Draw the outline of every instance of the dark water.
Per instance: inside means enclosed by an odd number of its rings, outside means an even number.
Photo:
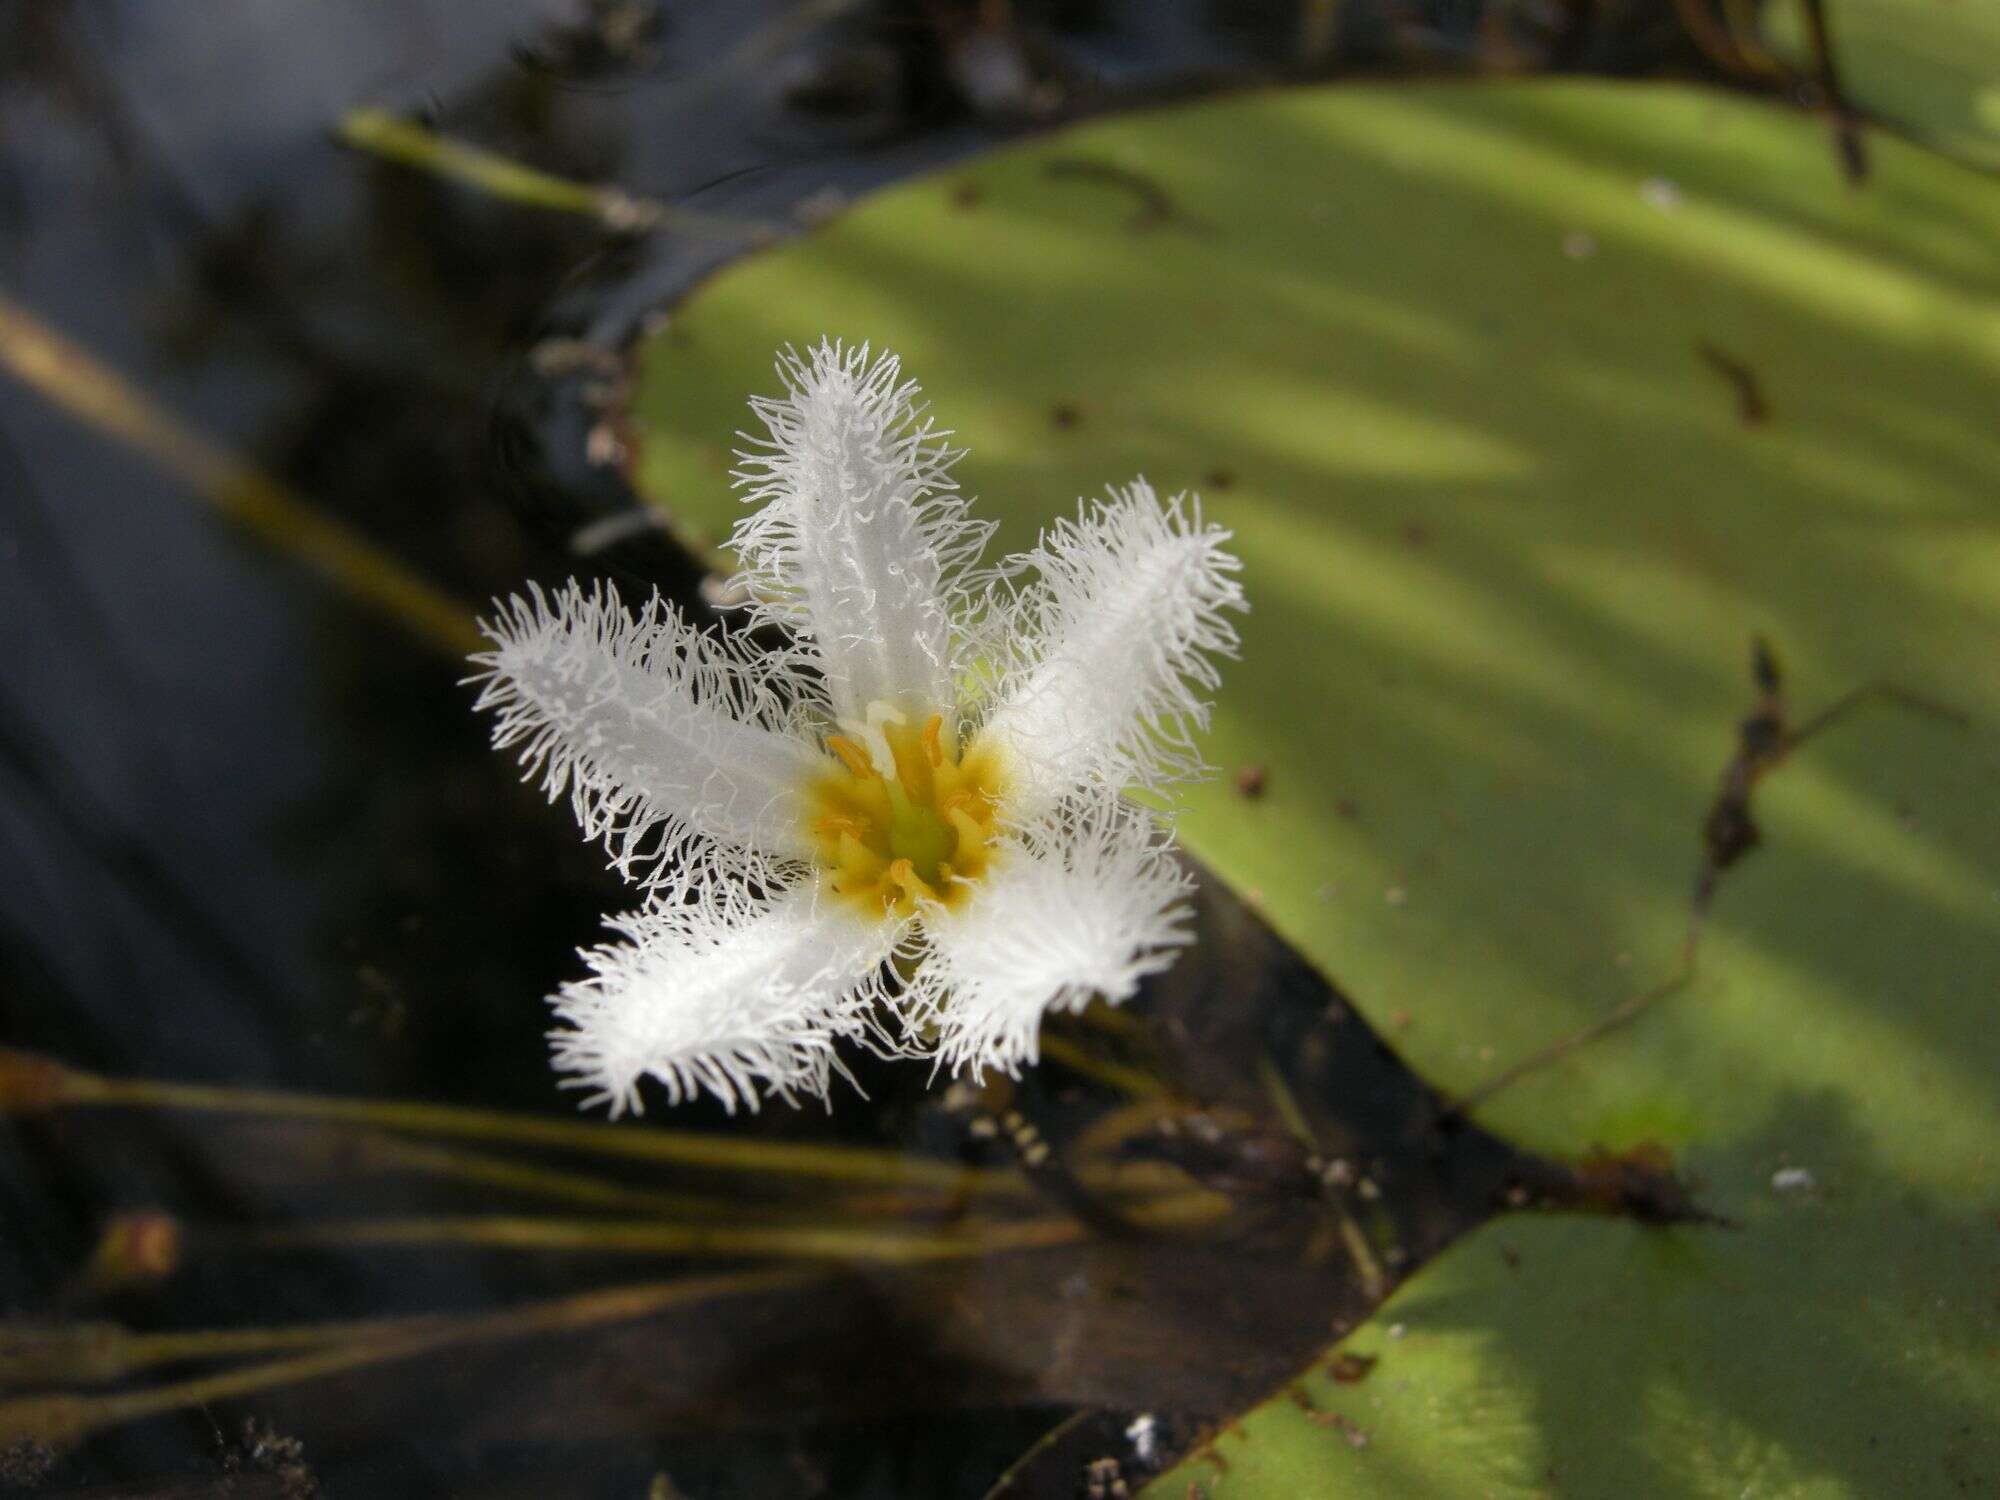
[[[581,461],[591,370],[534,355],[556,336],[616,348],[638,318],[742,245],[726,236],[616,236],[588,219],[500,203],[343,150],[329,132],[342,109],[376,103],[554,171],[794,231],[798,210],[1077,112],[1300,72],[1468,66],[1500,37],[1533,65],[1641,70],[1693,65],[1664,8],[1351,7],[1342,31],[1306,57],[1291,4],[706,5],[16,0],[0,7],[0,292],[122,372],[154,400],[465,600],[599,568],[690,596],[699,573],[655,531],[578,556],[577,532],[632,507],[614,477]],[[1568,1179],[1471,1132],[1440,1132],[1433,1103],[1340,1000],[1223,895],[1208,897],[1201,949],[1148,997],[1129,1036],[1071,1028],[1058,1039],[1143,1072],[1177,1101],[1141,1110],[1100,1078],[1050,1064],[1019,1089],[948,1109],[918,1068],[861,1068],[871,1102],[737,1123],[697,1107],[669,1122],[754,1139],[846,1140],[1005,1169],[1013,1149],[968,1127],[1018,1110],[1073,1164],[1130,1160],[1225,1191],[1228,1217],[1199,1230],[1134,1231],[1090,1184],[1047,1170],[1007,1209],[1089,1225],[1075,1243],[909,1269],[813,1261],[812,1278],[562,1332],[515,1330],[237,1396],[221,1393],[0,1455],[0,1491],[166,1495],[979,1496],[1045,1433],[1071,1422],[1007,1493],[1070,1496],[1088,1459],[1130,1453],[1130,1420],[1154,1413],[1165,1452],[1282,1379],[1393,1280],[1508,1196],[1564,1195]],[[146,458],[0,377],[0,1044],[104,1075],[457,1105],[569,1120],[547,1067],[540,1002],[627,892],[485,745],[455,664],[227,524]],[[836,1214],[822,1190],[473,1136],[182,1108],[21,1110],[0,1129],[0,1379],[24,1346],[45,1360],[15,1391],[136,1392],[242,1363],[183,1360],[94,1386],[81,1356],[21,1340],[88,1321],[141,1330],[242,1328],[493,1309],[768,1262],[629,1251],[283,1244],[287,1229],[412,1216],[497,1215],[694,1223],[700,1211],[566,1205],[491,1170],[532,1167],[619,1188],[724,1198],[744,1217],[809,1226]],[[938,1197],[838,1207],[845,1221],[947,1229],[968,1210]],[[104,1255],[107,1227],[141,1211],[140,1266]],[[1384,1278],[1365,1286],[1337,1222],[1360,1223]],[[1312,1176],[1339,1159],[1379,1198]]]

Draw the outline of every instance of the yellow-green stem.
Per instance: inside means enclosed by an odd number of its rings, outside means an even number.
[[[567,1252],[766,1258],[905,1265],[1073,1243],[1089,1232],[1073,1219],[1050,1217],[956,1225],[927,1232],[887,1231],[823,1225],[689,1224],[512,1216],[413,1216],[325,1221],[250,1232],[242,1242],[260,1248],[452,1247]]]
[[[1327,1201],[1341,1239],[1365,1292],[1371,1301],[1378,1301],[1387,1293],[1390,1283],[1370,1240],[1346,1202],[1344,1190],[1335,1188],[1328,1194]],[[1260,1082],[1286,1129],[1310,1151],[1318,1152],[1318,1144],[1309,1122],[1275,1060],[1267,1053],[1259,1052],[1256,1065]]]
[[[1134,1100],[1160,1099],[1169,1097],[1172,1091],[1164,1082],[1140,1069],[1096,1055],[1086,1048],[1061,1036],[1045,1031],[1039,1041],[1043,1058],[1082,1076],[1090,1078]]]
[[[469,143],[439,134],[415,122],[376,108],[358,106],[343,113],[335,131],[343,143],[381,158],[463,184],[497,199],[531,208],[588,215],[618,230],[644,230],[660,224],[684,231],[724,237],[755,237],[767,234],[769,229],[632,195],[617,187],[582,183],[554,175]]]
[[[811,1280],[816,1274],[795,1267],[628,1285],[471,1317],[388,1320],[381,1336],[366,1336],[295,1357],[254,1364],[142,1390],[99,1395],[47,1394],[0,1401],[0,1449],[23,1439],[64,1446],[111,1426],[219,1400],[233,1399],[444,1349],[635,1319],[690,1303],[766,1291]]]
[[[0,293],[0,366],[74,417],[128,447],[184,483],[216,511],[274,549],[295,558],[358,601],[386,615],[450,657],[460,659],[483,644],[470,609],[270,477],[179,422],[112,369],[38,319],[28,310]]]
[[[775,1214],[811,1213],[820,1217],[849,1210],[845,1200],[818,1198],[793,1204],[769,1204],[644,1188],[570,1170],[529,1165],[491,1154],[410,1140],[393,1134],[336,1127],[337,1161],[349,1172],[407,1173],[584,1207],[688,1218],[742,1217],[767,1207]],[[879,1210],[872,1202],[864,1207]]]
[[[928,1189],[955,1194],[980,1193],[1028,1197],[1033,1191],[1018,1171],[970,1168],[913,1154],[851,1146],[772,1141],[658,1128],[555,1119],[423,1102],[366,1100],[224,1086],[107,1077],[72,1069],[37,1056],[0,1050],[0,1079],[19,1078],[35,1097],[11,1100],[15,1108],[120,1107],[332,1121],[416,1134],[514,1143],[729,1172],[773,1174],[861,1185]]]
[[[219,1329],[137,1332],[107,1321],[0,1329],[0,1386],[109,1385],[148,1369],[171,1364],[317,1348],[333,1343],[403,1336],[450,1320],[438,1314],[329,1323]]]

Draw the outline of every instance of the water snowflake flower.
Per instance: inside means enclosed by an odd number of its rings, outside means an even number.
[[[1142,479],[1045,530],[1034,550],[992,568],[980,565],[994,526],[973,516],[950,474],[956,459],[891,356],[825,343],[779,362],[785,394],[751,402],[767,431],[740,454],[735,479],[752,507],[731,538],[749,613],[737,630],[699,631],[658,595],[633,615],[606,584],[512,598],[487,625],[480,706],[496,713],[495,746],[509,747],[647,893],[643,908],[610,923],[618,939],[583,955],[590,973],[553,996],[555,1064],[595,1103],[639,1111],[641,1081],[655,1079],[671,1103],[707,1091],[727,1106],[826,1094],[847,1040],[976,1076],[1033,1062],[1045,1013],[1129,998],[1188,941],[1188,877],[1172,855],[1170,826],[1125,793],[1166,790],[1195,771],[1219,656],[1234,652],[1238,563],[1191,499],[1160,500]]]

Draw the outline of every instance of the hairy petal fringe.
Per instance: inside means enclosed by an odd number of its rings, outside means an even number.
[[[755,1112],[764,1098],[826,1097],[837,1063],[835,1041],[863,1034],[865,1007],[897,935],[861,919],[843,902],[822,900],[817,882],[808,881],[769,900],[712,887],[697,901],[651,906],[608,923],[624,940],[584,952],[592,976],[566,985],[550,999],[561,1025],[550,1032],[556,1069],[572,1075],[563,1086],[589,1090],[583,1105],[609,1104],[611,1114],[644,1113],[640,1085],[648,1077],[659,1083],[670,1106],[709,1092],[732,1114],[739,1104]]]
[[[949,472],[956,461],[894,357],[825,341],[779,360],[784,395],[752,401],[767,436],[746,439],[735,478],[752,509],[734,530],[751,625],[778,625],[795,644],[765,652],[742,630],[702,634],[657,595],[634,616],[607,584],[528,590],[483,626],[495,649],[473,658],[497,748],[513,748],[552,800],[566,793],[587,837],[603,840],[619,870],[649,886],[645,907],[610,923],[616,938],[583,954],[589,973],[552,995],[554,1064],[591,1104],[638,1112],[649,1077],[672,1105],[708,1093],[729,1109],[827,1095],[846,1044],[888,1056],[927,1056],[954,1073],[1017,1072],[1037,1059],[1042,1017],[1101,997],[1122,1003],[1190,941],[1190,881],[1162,818],[1121,799],[1124,787],[1164,790],[1202,769],[1195,737],[1206,728],[1219,658],[1236,652],[1240,565],[1188,496],[1162,502],[1143,479],[1051,526],[1031,553],[982,567],[993,525],[973,519]],[[875,774],[895,783],[907,774],[875,726],[900,714],[954,718],[950,751],[992,749],[1001,805],[991,862],[975,885],[903,919],[834,894],[821,867],[826,784],[856,747],[821,743],[834,722],[876,750]],[[889,840],[882,858],[920,854],[931,837],[914,801],[890,819],[853,834]]]
[[[989,873],[974,901],[925,914],[929,956],[912,983],[911,1009],[936,1027],[936,1056],[944,1068],[980,1079],[989,1068],[1013,1076],[1037,1059],[1040,1023],[1048,1011],[1078,1011],[1097,994],[1114,1004],[1130,999],[1146,976],[1166,969],[1190,938],[1192,878],[1173,857],[1170,834],[1150,813],[1100,790],[1057,808]]]
[[[1242,565],[1224,546],[1231,533],[1204,523],[1198,501],[1182,494],[1163,504],[1142,478],[1047,529],[1030,558],[1041,576],[1016,602],[1012,651],[999,670],[983,732],[997,737],[1017,756],[1022,769],[1013,815],[1029,821],[1078,788],[1101,783],[1158,790],[1203,772],[1195,737],[1208,725],[1210,697],[1220,681],[1214,657],[1235,655],[1239,638],[1227,614],[1247,608],[1236,575]]]
[[[857,721],[874,700],[942,708],[953,705],[966,651],[957,626],[979,584],[970,573],[995,528],[972,517],[949,472],[961,453],[945,445],[894,356],[823,341],[804,357],[789,349],[777,364],[786,394],[751,401],[769,435],[747,435],[734,477],[752,511],[739,522],[731,539],[757,623],[779,623],[808,640],[818,655],[833,716]]]
[[[604,840],[616,866],[630,878],[696,880],[711,874],[758,877],[811,854],[803,829],[801,786],[822,759],[814,741],[795,724],[788,696],[797,668],[781,654],[753,652],[732,637],[698,632],[657,595],[634,617],[608,583],[586,589],[573,580],[550,596],[537,587],[500,605],[497,617],[481,626],[496,648],[472,659],[484,669],[477,707],[495,713],[494,746],[516,747],[527,778],[539,778],[551,801],[567,792],[586,837]]]

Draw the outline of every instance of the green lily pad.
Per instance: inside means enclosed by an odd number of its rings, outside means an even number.
[[[1842,88],[1854,102],[1881,118],[1911,129],[1935,146],[1991,168],[2000,168],[2000,7],[1977,0],[1823,0]],[[1802,71],[1810,67],[1802,0],[1771,0],[1765,11],[1765,24],[1777,52]]]
[[[1378,1361],[1359,1382],[1341,1383],[1327,1359],[1143,1493],[1152,1500],[1317,1496],[1347,1500],[1617,1496],[1835,1500],[1989,1494],[2000,1476],[1996,1437],[1993,1221],[1936,1213],[1842,1136],[1838,1106],[1795,1100],[1773,1118],[1794,1144],[1814,1127],[1819,1193],[1732,1200],[1741,1227],[1693,1234],[1582,1220],[1501,1220],[1475,1233],[1424,1269],[1342,1348]]]
[[[1896,139],[1874,139],[1871,182],[1848,189],[1817,120],[1697,90],[1561,82],[1290,91],[1088,125],[875,196],[829,227],[717,275],[639,351],[636,479],[690,537],[721,539],[735,515],[725,476],[746,393],[771,389],[770,350],[827,333],[894,346],[971,452],[959,473],[1013,549],[1078,497],[1142,471],[1164,490],[1194,489],[1238,537],[1252,609],[1208,747],[1223,769],[1263,768],[1254,801],[1227,775],[1189,794],[1183,835],[1447,1093],[1595,1017],[1668,972],[1684,929],[1703,816],[1751,699],[1749,640],[1771,637],[1800,711],[1875,679],[1957,703],[1973,728],[1873,705],[1805,747],[1758,792],[1765,841],[1723,885],[1694,984],[1630,1027],[1500,1094],[1481,1121],[1548,1152],[1662,1142],[1739,1228],[1649,1231],[1610,1222],[1496,1221],[1411,1282],[1359,1339],[1383,1358],[1365,1382],[1277,1398],[1155,1491],[1220,1495],[1878,1495],[2000,1483],[2000,1193],[2000,754],[2000,186]],[[1814,1186],[1774,1190],[1782,1167],[1804,1168]]]

